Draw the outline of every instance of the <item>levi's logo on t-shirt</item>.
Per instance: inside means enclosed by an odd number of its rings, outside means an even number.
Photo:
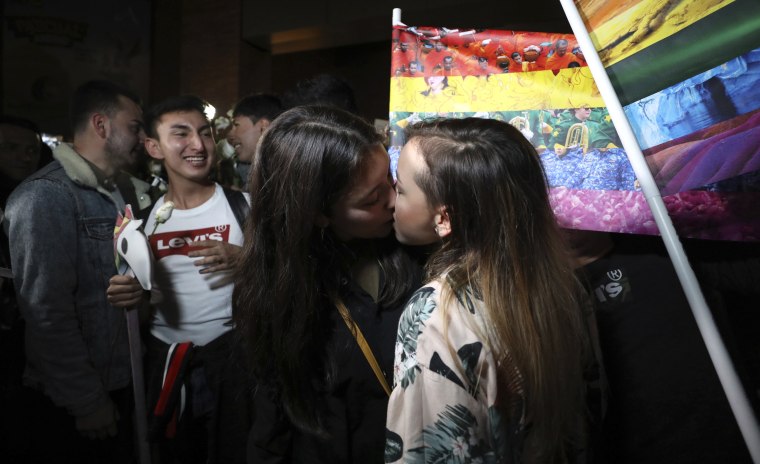
[[[228,242],[230,229],[229,225],[219,225],[219,226],[187,231],[176,231],[154,234],[150,236],[149,241],[154,257],[158,260],[171,255],[187,255],[191,249],[190,243],[205,240],[214,240]]]

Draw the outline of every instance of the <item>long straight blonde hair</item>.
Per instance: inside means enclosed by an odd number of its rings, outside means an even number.
[[[587,351],[582,309],[582,290],[575,277],[568,254],[549,202],[546,178],[536,151],[517,129],[506,123],[494,120],[469,118],[442,120],[417,124],[407,132],[409,143],[415,144],[428,166],[415,179],[426,195],[430,206],[446,208],[451,225],[451,232],[428,261],[427,269],[430,280],[445,275],[444,294],[455,295],[469,290],[483,300],[487,325],[484,335],[497,360],[514,364],[524,379],[526,394],[526,416],[529,426],[524,458],[530,461],[557,462],[565,460],[569,442],[577,440],[584,407],[583,364]],[[451,298],[443,298],[443,308],[450,307]]]

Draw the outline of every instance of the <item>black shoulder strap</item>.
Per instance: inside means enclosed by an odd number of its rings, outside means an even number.
[[[143,224],[145,224],[150,215],[153,206],[158,197],[151,194],[151,201],[150,205],[143,209],[139,209],[139,201],[135,187],[131,180],[130,176],[122,172],[121,172],[115,176],[114,181],[125,203],[131,205],[135,218],[143,220]]]
[[[223,187],[226,198],[241,229],[244,229],[244,224],[249,212],[250,207],[244,195],[241,191],[231,189],[227,187]]]

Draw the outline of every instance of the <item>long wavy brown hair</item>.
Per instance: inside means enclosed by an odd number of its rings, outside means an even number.
[[[318,214],[330,215],[331,206],[346,192],[373,148],[381,143],[381,136],[365,121],[343,110],[316,106],[302,106],[290,110],[277,117],[260,140],[250,175],[251,212],[245,226],[244,244],[236,275],[233,297],[233,320],[247,347],[253,373],[259,382],[271,385],[279,394],[283,406],[293,424],[308,432],[322,435],[325,430],[318,393],[328,387],[332,373],[327,346],[330,334],[330,311],[335,312],[330,296],[338,293],[341,280],[348,275],[351,260],[358,249],[372,253],[386,272],[377,303],[382,307],[401,304],[413,289],[415,267],[391,234],[387,239],[360,241],[349,245],[337,239],[330,230],[317,227],[314,222]]]
[[[577,439],[583,411],[583,362],[588,351],[583,325],[582,290],[576,279],[549,201],[546,177],[536,151],[517,129],[506,123],[494,120],[469,118],[442,120],[418,124],[408,131],[408,143],[416,144],[428,167],[414,179],[425,193],[431,207],[446,207],[452,230],[427,263],[428,278],[434,279],[447,274],[443,294],[455,295],[469,288],[483,299],[488,325],[483,334],[498,360],[514,362],[524,379],[527,399],[526,412],[529,429],[525,452],[538,462],[562,462],[569,441]],[[451,298],[442,298],[444,309],[451,306]]]

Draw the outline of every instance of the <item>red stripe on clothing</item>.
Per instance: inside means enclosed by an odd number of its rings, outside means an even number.
[[[170,362],[170,365],[162,387],[161,393],[154,410],[154,415],[159,416],[164,414],[169,398],[171,392],[176,381],[183,361],[191,345],[191,342],[180,343],[175,352],[175,353]]]

